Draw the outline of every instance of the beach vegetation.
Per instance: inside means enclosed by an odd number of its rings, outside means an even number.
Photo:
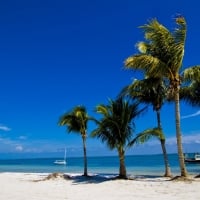
[[[70,111],[61,116],[59,120],[59,125],[62,126],[66,126],[67,128],[67,132],[69,133],[73,132],[82,134],[81,135],[83,144],[84,162],[84,176],[88,176],[87,163],[87,159],[86,146],[87,130],[88,122],[91,118],[92,119],[87,113],[86,108],[83,106],[76,106]]]
[[[188,175],[184,161],[184,157],[182,143],[182,137],[180,119],[180,89],[182,81],[182,74],[180,71],[182,68],[184,54],[185,42],[186,38],[187,26],[185,18],[180,15],[175,16],[176,28],[172,31],[171,31],[155,19],[148,21],[148,23],[140,27],[144,32],[145,41],[137,43],[137,46],[140,52],[129,57],[125,61],[125,69],[142,70],[149,77],[157,78],[161,78],[167,82],[168,86],[168,90],[175,104],[175,124],[176,128],[177,150],[178,153],[181,176],[187,177]],[[194,66],[189,68],[188,74],[194,74],[198,66]]]
[[[99,138],[103,142],[107,144],[107,145],[111,150],[116,149],[118,153],[120,166],[119,167],[119,177],[122,178],[127,178],[127,175],[125,163],[125,152],[126,150],[129,146],[128,145],[132,139],[133,134],[135,129],[135,125],[134,121],[136,117],[140,115],[144,109],[145,108],[141,109],[139,107],[139,102],[138,102],[127,100],[121,97],[116,100],[112,100],[110,99],[108,105],[102,104],[97,105],[95,111],[100,114],[102,115],[101,119],[97,121],[97,128],[93,130],[91,136]]]
[[[146,142],[152,137],[150,136],[154,136],[159,139],[162,149],[165,166],[165,172],[164,176],[169,177],[171,177],[171,172],[166,147],[166,141],[165,136],[162,130],[161,119],[161,108],[164,103],[165,99],[166,101],[167,89],[166,85],[164,82],[161,77],[147,77],[143,80],[139,80],[135,79],[129,86],[127,86],[122,90],[121,95],[130,96],[130,98],[136,99],[142,103],[144,103],[148,105],[152,105],[153,109],[156,113],[157,121],[157,128],[147,130],[137,136],[137,138],[133,140],[132,145],[135,141],[139,141],[142,143]]]

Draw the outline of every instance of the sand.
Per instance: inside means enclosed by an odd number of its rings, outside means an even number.
[[[138,200],[144,200],[148,199],[154,200],[158,199],[159,200],[196,200],[200,198],[200,178],[196,178],[189,181],[172,181],[168,178],[158,177],[136,177],[132,180],[122,180],[94,175],[88,178],[83,177],[80,175],[66,175],[60,174],[56,177],[51,177],[47,174],[21,173],[0,173],[0,199],[5,200],[123,200],[129,200],[133,199]]]

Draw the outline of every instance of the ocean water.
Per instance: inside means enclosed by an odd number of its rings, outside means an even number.
[[[61,158],[43,158],[35,159],[37,158],[31,159],[18,159],[0,160],[0,172],[14,172],[37,173],[51,173],[55,172],[70,173],[83,173],[83,158],[76,157],[72,158],[67,158],[67,166],[59,165],[55,165],[54,161],[58,159],[63,159]],[[134,155],[132,156],[127,156],[125,161],[127,169],[127,174],[132,176],[139,175],[152,175],[159,176],[164,174],[164,170],[163,155]],[[102,157],[88,157],[88,174],[118,174],[119,168],[119,161],[117,156],[106,156]],[[176,154],[169,154],[169,159],[171,170],[173,175],[179,175],[180,173],[178,161],[178,158]],[[200,164],[186,164],[187,169],[190,174],[200,174]]]

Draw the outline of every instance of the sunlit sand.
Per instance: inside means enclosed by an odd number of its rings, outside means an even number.
[[[50,176],[47,174],[19,173],[0,173],[0,189],[1,199],[18,200],[28,199],[29,200],[95,200],[127,200],[134,199],[138,200],[149,199],[153,200],[158,199],[166,199],[170,200],[174,199],[186,200],[191,199],[195,200],[200,198],[200,178],[193,178],[189,181],[172,181],[168,178],[158,177],[135,177],[130,180],[126,180],[116,179],[112,177],[93,175],[89,177],[84,177],[78,174],[72,175],[61,174]]]

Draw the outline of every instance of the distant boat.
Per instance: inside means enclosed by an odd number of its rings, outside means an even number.
[[[184,159],[185,163],[200,163],[200,153],[194,153],[193,156],[189,156],[186,154],[185,153],[185,158]]]
[[[65,147],[64,158],[63,160],[56,160],[55,159],[54,164],[61,165],[66,165],[67,164],[66,159],[66,149]]]

